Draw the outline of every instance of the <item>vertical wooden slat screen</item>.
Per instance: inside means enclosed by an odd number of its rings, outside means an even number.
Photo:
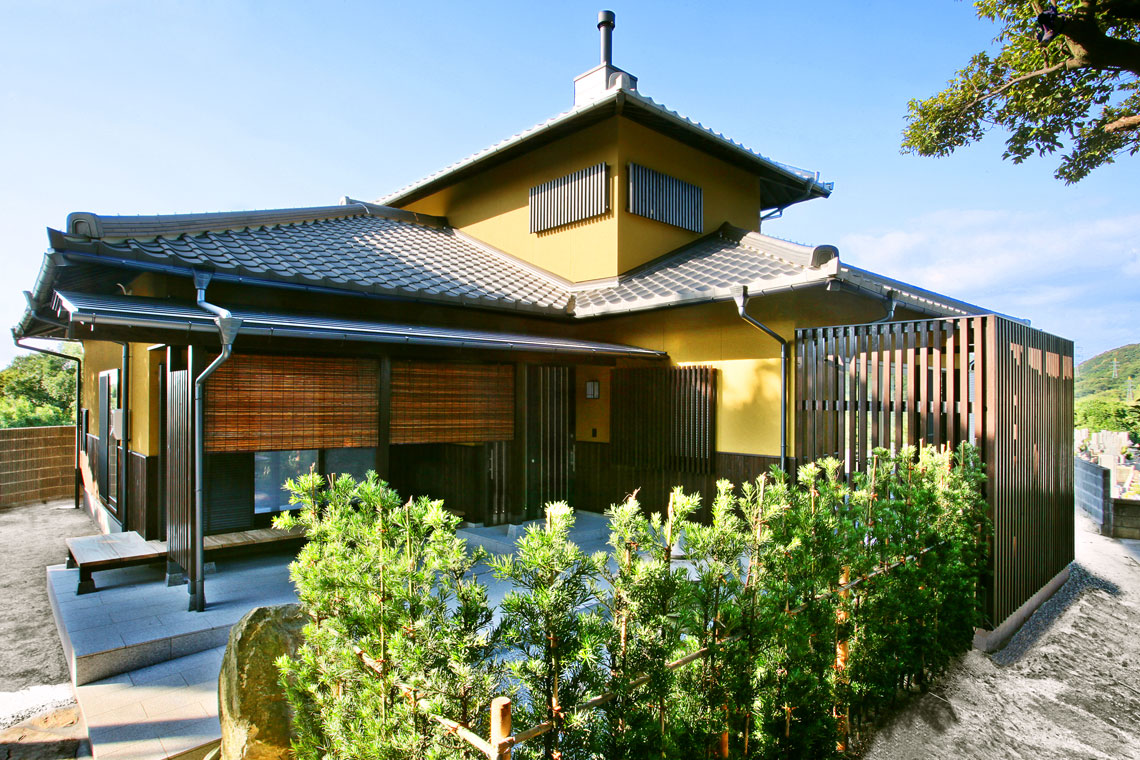
[[[391,397],[391,424],[390,443],[395,444],[418,443],[478,443],[514,440],[514,367],[510,365],[488,364],[463,364],[399,360],[392,362]]]
[[[662,368],[617,368],[611,376],[611,453],[614,463],[622,466],[683,472],[706,473],[713,469],[715,462],[716,400],[716,368],[701,366]]]
[[[166,451],[166,485],[165,490],[166,502],[168,555],[188,574],[193,572],[195,545],[195,524],[193,516],[193,473],[192,408],[190,370],[169,371],[167,378]]]
[[[376,361],[370,359],[236,355],[218,369],[207,384],[205,445],[208,452],[263,451],[377,446],[378,436],[379,370]]]
[[[1000,316],[982,316],[796,330],[796,456],[800,463],[827,456],[839,457],[848,473],[864,470],[875,447],[896,451],[904,444],[955,445],[965,440],[979,446],[987,476],[986,493],[993,523],[993,576],[988,605],[991,619],[999,624],[1069,563],[1073,556],[1072,412],[1073,402],[1073,343]]]

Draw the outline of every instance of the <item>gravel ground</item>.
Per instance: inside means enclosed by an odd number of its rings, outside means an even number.
[[[10,726],[40,710],[70,702],[69,674],[48,600],[45,567],[66,560],[65,537],[95,534],[98,528],[84,511],[74,509],[72,500],[0,509],[0,587],[3,591],[5,614],[0,615],[0,701],[0,728]]]
[[[913,700],[881,729],[864,755],[867,760],[901,760],[909,758],[1058,758],[1140,758],[1140,561],[1119,541],[1100,536],[1084,513],[1077,512],[1076,559],[1068,582],[1026,623],[1006,648],[988,657],[977,650],[969,652],[929,693]]]

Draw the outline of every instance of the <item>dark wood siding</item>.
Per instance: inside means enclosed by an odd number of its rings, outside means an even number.
[[[264,451],[376,446],[378,439],[379,370],[377,362],[372,359],[235,355],[218,369],[208,382],[206,398],[205,445],[208,452]]]
[[[447,507],[453,511],[463,513],[466,521],[481,522],[486,509],[487,484],[485,475],[487,447],[482,445],[436,444],[402,444],[391,446],[389,451],[391,475],[388,481],[405,499],[415,496],[428,496],[434,499],[442,499]]]
[[[611,444],[591,442],[577,442],[576,449],[575,494],[572,504],[575,508],[595,512],[602,512],[611,505],[619,503],[635,490],[644,510],[651,512],[664,510],[673,487],[680,486],[687,492],[699,492],[702,498],[701,519],[716,492],[716,481],[723,478],[731,481],[736,486],[754,479],[779,464],[779,457],[722,452],[715,454],[715,467],[708,473],[650,468],[632,468],[613,464]]]
[[[864,468],[875,446],[893,450],[922,443],[955,446],[964,440],[978,445],[987,472],[986,495],[993,523],[992,580],[987,606],[992,622],[998,625],[1073,560],[1073,343],[996,315],[984,316],[798,330],[796,337],[796,453],[801,462],[831,455],[840,459],[849,473]]]

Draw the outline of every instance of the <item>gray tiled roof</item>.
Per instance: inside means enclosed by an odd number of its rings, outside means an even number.
[[[54,251],[67,258],[139,267],[212,268],[219,278],[286,283],[300,287],[396,296],[412,299],[581,318],[683,304],[731,299],[743,287],[755,295],[822,283],[834,277],[874,296],[889,297],[933,314],[980,313],[977,307],[840,264],[835,248],[813,248],[727,226],[647,265],[606,282],[574,284],[489,247],[446,226],[446,219],[423,217],[410,222],[408,212],[351,201],[347,206],[310,209],[314,218],[299,222],[295,210],[193,215],[178,218],[76,216],[85,229],[103,231],[104,238],[50,231]],[[55,266],[45,268],[32,299],[42,306],[56,286]]]
[[[104,239],[93,245],[99,256],[190,267],[207,266],[217,271],[254,278],[361,292],[557,313],[566,311],[570,293],[555,279],[546,277],[447,228],[439,229],[349,210],[344,217],[258,227],[163,236]],[[85,246],[80,242],[66,246],[82,250]]]
[[[733,289],[803,275],[806,266],[785,260],[740,236],[726,230],[703,238],[690,246],[631,273],[614,285],[576,293],[575,314],[581,316],[633,309],[651,308],[655,306],[728,297]]]

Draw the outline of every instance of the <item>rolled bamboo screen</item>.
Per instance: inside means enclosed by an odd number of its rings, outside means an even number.
[[[390,443],[476,443],[514,440],[514,369],[512,365],[439,363],[401,360],[392,362]]]
[[[208,452],[263,451],[376,446],[378,441],[379,370],[377,362],[369,359],[236,355],[219,368],[207,384],[205,443]]]

